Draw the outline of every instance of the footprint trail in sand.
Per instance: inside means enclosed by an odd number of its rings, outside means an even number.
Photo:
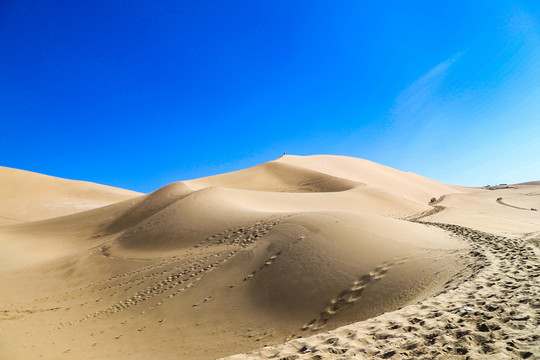
[[[430,359],[455,357],[472,358],[485,358],[496,357],[514,359],[531,359],[540,354],[540,337],[538,333],[540,305],[539,283],[540,271],[539,250],[519,239],[511,239],[482,232],[461,226],[431,222],[419,222],[426,225],[441,228],[469,242],[471,248],[468,260],[469,276],[463,276],[459,281],[449,282],[441,293],[417,304],[371,319],[307,338],[296,339],[280,346],[269,347],[243,355],[236,355],[230,359],[263,358],[298,359],[367,358],[395,359],[400,358]],[[324,322],[325,317],[321,316],[312,326]]]

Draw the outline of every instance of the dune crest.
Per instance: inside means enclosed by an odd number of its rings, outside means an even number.
[[[252,190],[276,192],[290,192],[294,193],[307,192],[337,192],[351,189],[362,184],[354,181],[337,177],[300,166],[285,163],[277,161],[272,161],[251,168],[189,181],[185,182],[190,186],[199,189],[206,187],[217,186],[235,189]]]
[[[412,199],[423,203],[431,197],[438,197],[450,193],[459,192],[459,187],[443,184],[416,174],[403,172],[386,166],[362,159],[343,156],[325,155],[302,156],[286,155],[276,161],[280,163],[294,165],[333,176],[351,181],[362,183],[374,188],[408,199]]]

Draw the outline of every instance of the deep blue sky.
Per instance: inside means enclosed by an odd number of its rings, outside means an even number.
[[[338,154],[359,157],[449,183],[464,185],[540,180],[540,2],[536,1],[208,1],[47,1],[1,0],[0,11],[0,165],[149,192],[172,181],[190,179],[240,169],[275,159],[284,152],[297,155]]]

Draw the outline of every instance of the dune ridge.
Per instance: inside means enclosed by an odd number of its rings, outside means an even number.
[[[348,190],[363,184],[348,179],[342,178],[301,166],[286,163],[282,161],[283,157],[280,160],[268,162],[254,167],[233,172],[187,181],[187,185],[198,189],[213,186],[218,186],[236,189],[265,191],[276,192],[335,192]]]

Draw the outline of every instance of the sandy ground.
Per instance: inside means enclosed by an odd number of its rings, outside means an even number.
[[[0,178],[10,204],[21,204],[40,221],[23,221],[19,206],[10,214],[8,205],[2,208],[6,216],[20,219],[0,227],[0,310],[0,359],[146,359],[150,358],[211,359],[229,356],[241,359],[366,359],[536,358],[539,353],[538,317],[540,214],[530,208],[540,208],[540,183],[529,183],[492,190],[450,186],[363,160],[336,156],[288,157],[233,173],[172,184],[145,196],[107,187],[106,196],[98,185],[15,171],[23,184],[26,175],[32,178],[32,187],[14,188],[14,182]],[[74,205],[69,216],[43,204],[54,204],[57,198],[69,198]],[[81,201],[109,204],[85,211],[76,208]],[[68,196],[55,182],[71,185]],[[90,196],[87,188],[100,188]],[[46,185],[39,192],[40,178]]]

